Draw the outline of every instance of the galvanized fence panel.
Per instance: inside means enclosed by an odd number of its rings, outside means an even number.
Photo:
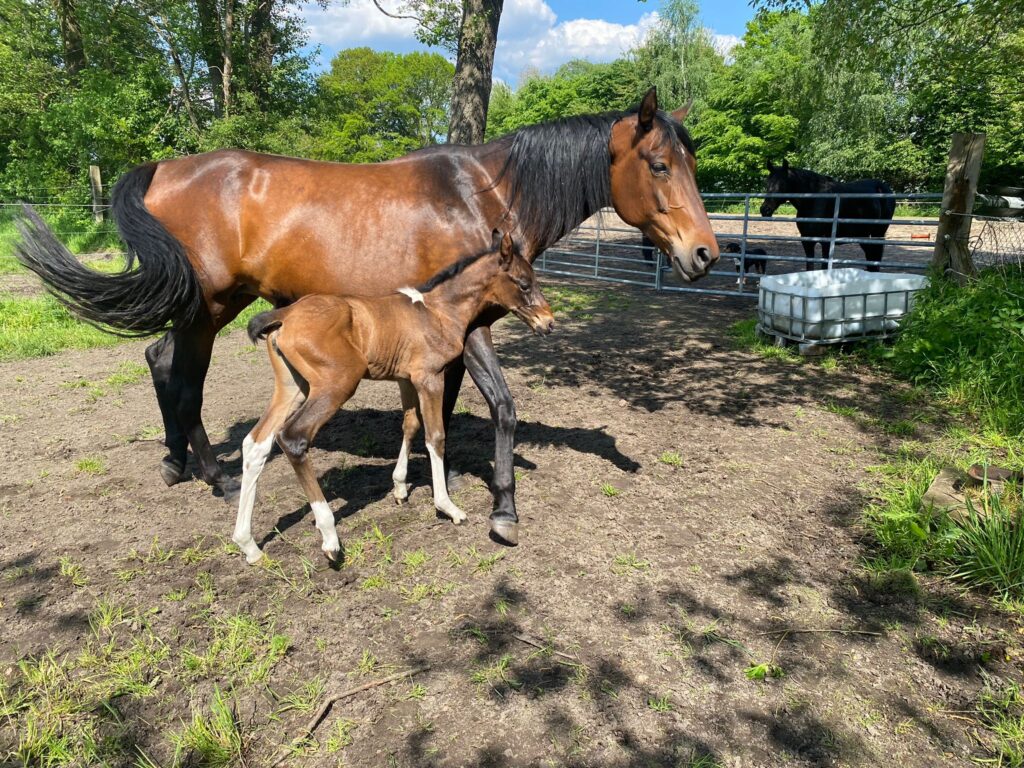
[[[818,243],[829,244],[828,267],[864,267],[876,263],[866,260],[859,244],[884,242],[885,252],[880,268],[885,272],[926,273],[934,250],[938,215],[902,215],[889,220],[843,218],[839,215],[843,199],[886,198],[895,200],[898,209],[916,206],[937,209],[941,202],[940,194],[841,193],[821,194],[710,193],[702,195],[723,254],[721,260],[707,276],[695,284],[684,283],[671,271],[662,252],[643,248],[640,231],[622,222],[611,208],[602,210],[540,256],[535,264],[543,273],[644,286],[657,290],[757,298],[760,275],[749,271],[751,260],[766,259],[769,273],[785,273],[804,269],[807,261],[802,242],[816,243],[814,263],[824,263]],[[761,217],[754,206],[767,197],[789,199],[802,198],[835,199],[831,218],[801,218],[794,216]],[[838,236],[839,224],[889,223],[886,239]],[[832,224],[829,237],[802,237],[796,227],[799,222]],[[736,255],[723,252],[727,242],[735,242],[741,250]],[[750,254],[751,248],[762,248],[766,254]]]

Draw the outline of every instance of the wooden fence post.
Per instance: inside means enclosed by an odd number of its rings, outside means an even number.
[[[94,222],[100,223],[104,220],[104,216],[102,206],[102,184],[99,166],[89,165],[89,176],[92,198],[92,205]]]
[[[973,207],[978,184],[985,140],[985,134],[955,133],[953,139],[947,169],[941,210],[932,265],[941,275],[951,274],[954,280],[962,284],[967,278],[975,273],[969,245]]]

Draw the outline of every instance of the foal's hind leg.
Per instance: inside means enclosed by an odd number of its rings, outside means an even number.
[[[418,400],[415,389],[409,381],[400,379],[399,384],[401,393],[403,412],[403,440],[393,476],[394,486],[394,497],[397,503],[402,504],[409,498],[409,486],[406,481],[407,475],[408,458],[410,450],[411,442],[420,428],[420,420],[417,411]]]
[[[452,519],[456,525],[466,521],[466,515],[448,496],[443,458],[445,450],[445,436],[442,413],[443,381],[439,378],[416,382],[416,391],[418,395],[425,429],[427,450],[431,461],[433,493],[435,508]]]
[[[310,503],[315,519],[316,525],[322,536],[322,549],[329,560],[336,561],[341,548],[336,529],[334,516],[324,496],[308,458],[308,450],[315,436],[321,428],[353,394],[363,374],[363,370],[342,371],[342,375],[332,371],[332,377],[326,386],[311,383],[309,395],[305,403],[291,415],[277,436],[277,441],[288,458]]]
[[[272,342],[268,342],[268,349],[275,375],[275,388],[270,404],[259,422],[244,440],[242,448],[243,464],[243,474],[239,499],[239,508],[232,540],[241,548],[250,564],[260,559],[262,553],[252,536],[251,523],[257,483],[271,451],[275,436],[288,417],[304,398],[299,385],[290,371],[271,346]]]

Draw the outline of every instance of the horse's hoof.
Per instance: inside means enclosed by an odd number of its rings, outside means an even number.
[[[393,497],[397,506],[404,506],[407,501],[407,497],[403,497],[393,496]]]
[[[509,546],[518,546],[518,524],[517,522],[500,519],[494,520],[492,519],[490,523],[491,534],[493,539],[499,543]]]
[[[449,494],[465,489],[470,485],[471,481],[467,476],[454,470],[449,470],[446,479],[446,486]]]
[[[168,487],[172,486],[180,482],[184,473],[184,466],[170,459],[164,459],[161,463],[159,468],[160,476]]]
[[[214,483],[214,489],[215,495],[220,495],[228,503],[236,503],[240,494],[240,483],[233,478],[224,477]]]

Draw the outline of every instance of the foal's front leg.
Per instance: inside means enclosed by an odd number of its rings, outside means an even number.
[[[446,478],[444,466],[445,442],[445,433],[443,423],[443,400],[444,384],[442,375],[417,382],[415,386],[418,396],[424,424],[427,450],[431,461],[433,493],[435,508],[452,519],[456,525],[466,521],[466,515],[450,498],[447,491]]]
[[[418,398],[415,389],[409,380],[399,380],[404,415],[403,420],[403,441],[393,475],[394,489],[394,498],[398,504],[403,504],[409,497],[409,485],[406,481],[407,475],[408,459],[412,440],[420,428],[420,421],[417,411]]]

